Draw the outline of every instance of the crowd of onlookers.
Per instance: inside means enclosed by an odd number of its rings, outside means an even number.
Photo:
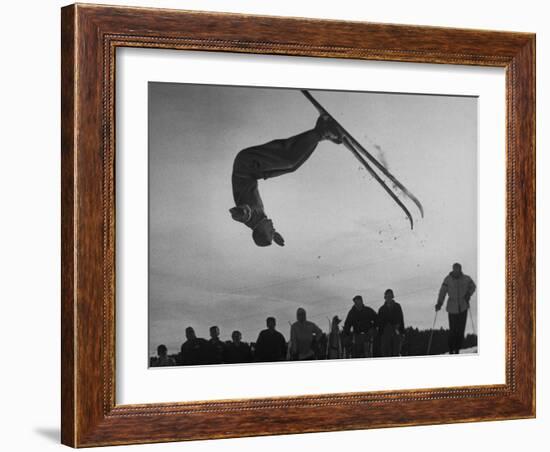
[[[250,344],[243,342],[241,332],[233,330],[230,341],[221,341],[219,328],[215,326],[210,327],[210,340],[197,337],[193,327],[187,327],[185,331],[186,340],[181,346],[179,353],[169,355],[166,346],[162,344],[157,347],[157,356],[149,358],[151,367],[232,363],[271,362],[290,360],[336,359],[381,356],[400,356],[405,329],[401,306],[394,299],[394,292],[389,288],[384,295],[384,303],[377,312],[365,305],[360,295],[355,296],[342,328],[340,318],[336,315],[331,319],[329,332],[325,333],[313,322],[307,320],[305,308],[297,308],[296,320],[291,326],[289,342],[276,328],[276,320],[273,316],[266,319],[266,328],[260,332],[256,341]]]
[[[398,356],[402,354],[405,332],[403,313],[400,305],[395,301],[393,289],[387,289],[384,294],[384,302],[377,312],[365,305],[361,296],[357,294],[353,299],[353,304],[346,317],[343,328],[338,325],[342,322],[336,314],[330,322],[329,330],[326,334],[313,322],[307,320],[305,308],[297,308],[296,320],[291,326],[289,342],[276,328],[276,320],[273,316],[266,319],[267,328],[260,332],[256,342],[249,344],[242,342],[241,332],[233,331],[230,341],[224,342],[219,338],[220,332],[217,326],[210,327],[210,340],[198,338],[192,326],[185,329],[186,340],[181,346],[180,352],[169,356],[165,345],[158,345],[156,357],[151,357],[150,362],[151,367],[165,366],[282,361],[287,360],[303,360]],[[477,287],[471,277],[463,273],[461,263],[453,263],[451,272],[443,279],[436,304],[434,321],[424,352],[418,350],[419,344],[424,342],[426,333],[408,328],[409,343],[414,335],[415,343],[408,344],[409,355],[441,353],[442,334],[434,334],[437,315],[446,301],[449,326],[447,337],[447,348],[450,354],[458,354],[464,345],[477,345],[474,320],[470,308],[470,300]],[[464,337],[468,312],[471,319],[474,334]]]

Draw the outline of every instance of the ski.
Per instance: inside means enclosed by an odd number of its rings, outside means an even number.
[[[406,214],[411,224],[411,229],[413,229],[413,220],[409,211],[401,201],[367,162],[364,156],[373,164],[404,194],[415,203],[419,210],[422,217],[424,216],[424,212],[423,207],[418,198],[411,193],[408,189],[391,174],[387,168],[383,165],[366,149],[321,105],[306,89],[300,90],[306,98],[310,101],[320,114],[328,115],[339,127],[343,136],[343,143],[363,165],[367,170],[392,198]]]

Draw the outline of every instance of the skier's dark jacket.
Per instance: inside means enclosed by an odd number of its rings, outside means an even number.
[[[232,185],[235,204],[239,209],[248,206],[250,212],[249,216],[241,217],[242,211],[235,212],[231,209],[233,219],[240,222],[253,229],[263,220],[267,217],[264,211],[264,206],[258,190],[258,180],[272,178],[296,171],[301,166],[305,163],[316,147],[320,139],[319,132],[313,129],[285,139],[273,140],[264,144],[247,148],[239,152],[234,161],[232,177]]]
[[[391,306],[386,303],[379,308],[378,315],[378,324],[380,332],[383,332],[385,326],[388,324],[392,326],[396,326],[400,334],[403,334],[404,330],[404,321],[402,309],[399,303],[394,301]]]
[[[266,329],[261,331],[256,342],[256,361],[261,362],[268,362],[281,361],[285,360],[287,352],[287,346],[285,338],[280,332],[275,330]]]
[[[374,310],[367,306],[363,306],[361,310],[358,310],[354,305],[348,313],[344,324],[343,331],[347,336],[352,328],[354,333],[354,334],[367,333],[372,327],[376,327],[377,323],[377,315]]]
[[[207,351],[208,343],[205,339],[199,338],[193,338],[195,339],[188,340],[182,344],[180,353],[178,357],[178,364],[183,365],[194,365],[207,364]]]
[[[208,342],[205,350],[206,352],[206,362],[209,364],[220,364],[224,362],[224,356],[226,344],[224,344],[221,340],[217,339],[215,340],[211,338]]]
[[[237,344],[228,341],[225,345],[224,353],[224,357],[223,361],[230,364],[237,363],[248,363],[252,361],[252,355],[250,347],[247,343],[241,342]]]

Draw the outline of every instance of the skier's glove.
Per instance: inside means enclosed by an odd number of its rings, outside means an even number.
[[[279,233],[275,231],[273,237],[274,242],[278,245],[282,247],[285,243],[284,238]]]

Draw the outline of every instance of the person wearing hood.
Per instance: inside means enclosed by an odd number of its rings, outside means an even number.
[[[446,308],[449,320],[449,328],[448,345],[450,354],[458,354],[462,346],[463,342],[468,310],[470,307],[470,299],[477,288],[471,277],[462,272],[462,267],[460,263],[454,263],[452,270],[445,278],[440,289],[438,299],[434,310],[439,311],[447,297],[447,304]]]

